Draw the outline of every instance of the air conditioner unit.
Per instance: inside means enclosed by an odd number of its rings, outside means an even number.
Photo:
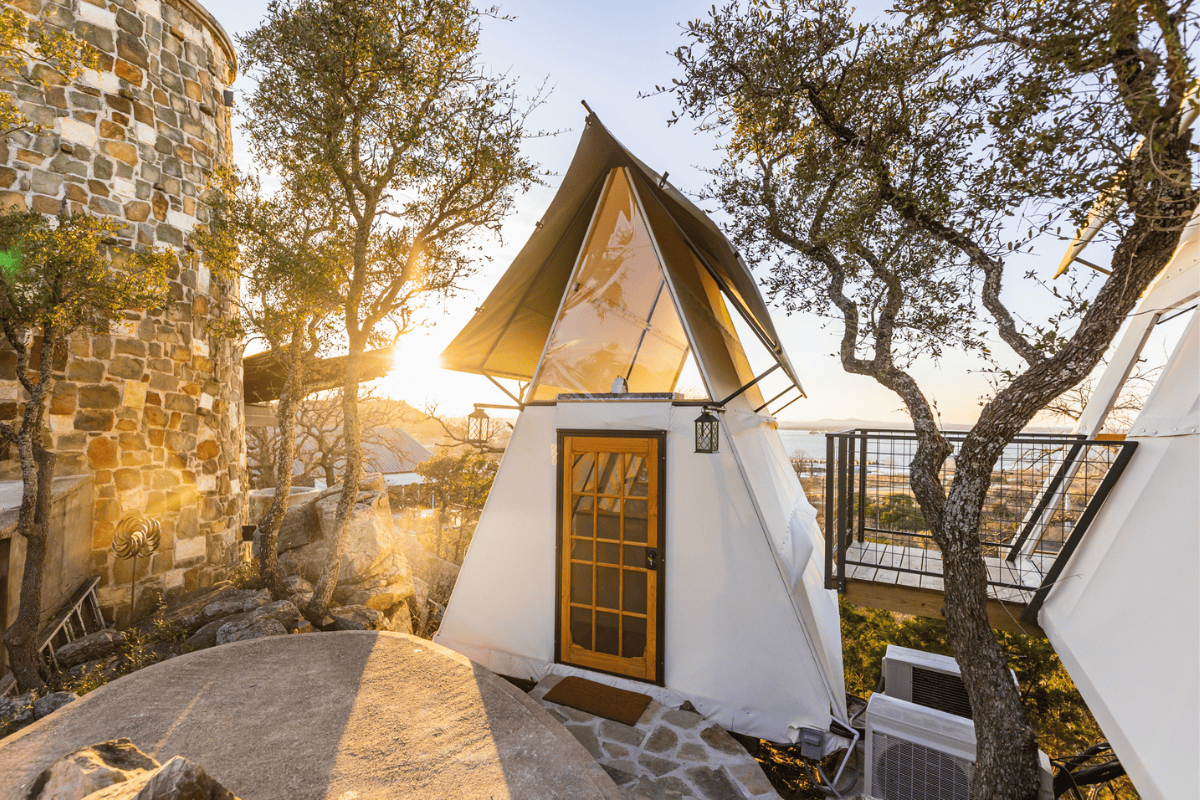
[[[888,645],[883,661],[884,692],[890,697],[914,703],[921,706],[936,709],[968,719],[973,719],[970,702],[961,677],[960,668],[953,657],[919,651],[894,645]],[[1014,684],[1017,679],[1013,673]]]
[[[865,715],[866,763],[865,792],[868,797],[880,800],[969,800],[974,770],[976,740],[973,721],[960,716],[877,693],[870,698]],[[1038,752],[1042,768],[1039,798],[1053,799],[1051,767],[1047,756]]]

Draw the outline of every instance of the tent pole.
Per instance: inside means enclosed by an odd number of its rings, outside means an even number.
[[[517,397],[492,376],[486,372],[482,372],[482,374],[517,404],[519,410],[523,410],[524,407],[521,400]]]
[[[781,366],[777,361],[774,365],[764,372],[715,405],[722,408],[728,403],[748,390]]]

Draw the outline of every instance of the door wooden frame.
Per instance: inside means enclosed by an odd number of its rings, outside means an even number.
[[[602,429],[558,429],[557,434],[556,521],[555,537],[554,656],[555,663],[568,664],[562,660],[562,617],[564,541],[564,478],[566,465],[565,450],[565,437],[622,438],[651,438],[657,440],[657,464],[658,564],[656,581],[655,672],[653,679],[641,678],[589,666],[569,665],[579,668],[664,687],[665,667],[665,613],[667,552],[666,479],[666,431]]]

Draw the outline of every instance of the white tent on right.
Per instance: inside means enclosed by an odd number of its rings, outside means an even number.
[[[1143,799],[1196,797],[1200,787],[1200,518],[1200,319],[1194,309],[1200,290],[1200,215],[1196,215],[1186,229],[1173,260],[1140,303],[1076,430],[1090,436],[1099,430],[1155,323],[1177,314],[1190,313],[1192,318],[1126,438],[1138,443],[1129,464],[1041,608],[1038,620]]]

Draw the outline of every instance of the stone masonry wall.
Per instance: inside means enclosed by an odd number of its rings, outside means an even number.
[[[0,141],[0,207],[57,214],[63,206],[112,218],[120,228],[115,246],[170,246],[180,254],[182,267],[172,278],[167,308],[130,312],[106,334],[79,333],[63,344],[55,363],[57,383],[48,408],[51,446],[59,453],[58,475],[92,473],[95,478],[94,534],[88,567],[102,578],[99,597],[107,615],[125,618],[133,563],[115,558],[110,546],[116,522],[139,512],[161,520],[164,536],[151,564],[138,564],[139,595],[153,597],[140,586],[171,593],[209,584],[231,567],[240,556],[245,457],[240,344],[209,333],[209,322],[228,315],[240,289],[213,277],[187,242],[191,232],[209,218],[202,198],[213,169],[230,161],[230,120],[223,94],[237,73],[230,39],[200,5],[190,0],[11,0],[8,5],[76,34],[99,52],[99,66],[68,86],[51,70],[39,70],[43,88],[0,79],[35,128]],[[15,418],[24,395],[15,378],[15,354],[0,351],[0,418]],[[0,477],[19,477],[14,455],[0,466]]]

